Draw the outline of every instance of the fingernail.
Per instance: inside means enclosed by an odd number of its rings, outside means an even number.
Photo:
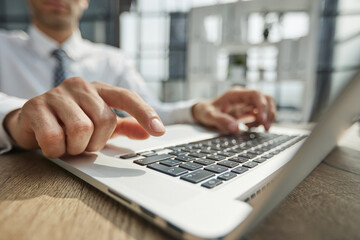
[[[155,118],[153,120],[152,118],[150,125],[151,129],[155,132],[163,132],[165,131],[165,127],[164,126],[159,119]]]
[[[239,128],[239,126],[237,122],[233,122],[228,125],[228,130],[231,132],[237,132]]]

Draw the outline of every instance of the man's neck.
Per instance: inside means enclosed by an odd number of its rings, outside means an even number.
[[[55,41],[60,45],[68,39],[73,33],[75,29],[76,28],[58,29],[52,29],[36,23],[36,21],[34,21],[35,26],[42,32]]]

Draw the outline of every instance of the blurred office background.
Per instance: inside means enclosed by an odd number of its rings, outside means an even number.
[[[149,85],[150,89],[163,101],[170,102],[192,98],[207,98],[215,96],[236,85],[259,89],[273,96],[276,100],[279,110],[278,121],[306,121],[315,119],[318,111],[327,105],[356,71],[360,70],[360,0],[251,0],[244,1],[224,0],[91,0],[89,9],[85,12],[80,25],[83,37],[95,42],[105,43],[121,48],[132,61]],[[26,30],[29,23],[29,17],[25,0],[1,0],[0,5],[0,29],[19,29]]]

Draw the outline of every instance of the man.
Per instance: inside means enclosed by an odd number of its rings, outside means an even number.
[[[254,119],[248,126],[264,125],[265,129],[269,128],[275,117],[275,108],[272,98],[257,91],[238,88],[231,89],[223,95],[213,100],[196,102],[192,101],[169,104],[162,104],[150,94],[143,80],[118,49],[89,42],[81,38],[78,28],[79,20],[83,12],[88,6],[88,0],[28,0],[32,15],[32,25],[28,35],[22,32],[8,33],[0,33],[0,89],[4,94],[0,94],[0,119],[3,124],[0,130],[0,144],[5,152],[14,144],[26,149],[41,148],[45,155],[56,158],[64,154],[76,155],[86,151],[96,151],[101,149],[109,138],[118,134],[138,139],[144,139],[150,135],[161,136],[165,131],[162,121],[166,124],[192,122],[197,122],[207,126],[215,127],[224,132],[238,133],[238,119],[250,116]],[[135,118],[117,118],[110,108],[124,110]],[[66,75],[67,80],[61,82]]]

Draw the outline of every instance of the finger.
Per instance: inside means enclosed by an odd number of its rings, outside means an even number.
[[[250,129],[254,127],[257,127],[261,125],[259,122],[254,122],[250,123],[246,123],[245,125]]]
[[[117,121],[117,125],[113,133],[112,137],[115,137],[121,135],[126,136],[132,139],[140,139],[138,140],[146,139],[150,136],[148,132],[133,118],[132,117],[128,117],[126,118],[118,118]]]
[[[94,130],[94,125],[90,119],[83,111],[75,101],[71,100],[65,100],[65,98],[69,98],[69,96],[52,96],[48,98],[49,106],[53,109],[57,116],[64,126],[66,137],[66,149],[68,154],[73,155],[77,155],[85,151],[86,147],[87,147]],[[59,102],[65,103],[67,104],[58,104]]]
[[[271,125],[275,120],[276,112],[276,107],[275,102],[271,96],[266,95],[266,97],[268,104],[268,117],[267,126],[265,126],[265,129],[268,130],[269,130],[269,129]]]
[[[77,94],[77,99],[79,99],[79,105],[92,122],[94,126],[94,130],[85,151],[93,152],[94,151],[98,151],[103,148],[106,143],[110,138],[114,131],[117,123],[117,118],[113,111],[109,108],[105,102],[98,95],[96,91],[95,93],[90,95],[88,94],[80,94],[80,98]]]
[[[22,110],[22,121],[29,121],[31,130],[34,135],[36,140],[44,155],[51,158],[56,158],[61,156],[66,153],[66,146],[65,135],[63,129],[59,123],[56,117],[53,113],[47,106],[43,105],[39,106],[36,100],[29,100],[24,106]]]
[[[228,114],[224,113],[221,112],[216,109],[213,109],[209,111],[208,117],[208,121],[210,124],[211,125],[215,126],[220,130],[224,132],[237,133],[239,132],[238,123],[235,118],[234,118]]]
[[[261,124],[265,124],[267,121],[268,116],[267,113],[267,101],[264,95],[261,93],[257,91],[253,91],[252,98],[252,99],[255,103],[257,110],[258,110],[257,119]]]
[[[230,90],[224,95],[216,101],[220,104],[224,101],[226,102],[230,105],[238,103],[246,103],[249,105],[253,105],[257,110],[256,116],[257,116],[258,121],[262,123],[263,125],[267,120],[267,101],[264,95],[258,91],[256,90],[251,90],[236,88],[234,88]]]
[[[110,87],[101,83],[94,83],[96,87],[101,98],[111,107],[128,112],[131,115],[136,118],[136,119],[149,134],[156,136],[162,136],[165,132],[165,128],[159,117],[155,111],[146,103],[144,101],[140,96],[133,92],[129,90],[116,87]]]

